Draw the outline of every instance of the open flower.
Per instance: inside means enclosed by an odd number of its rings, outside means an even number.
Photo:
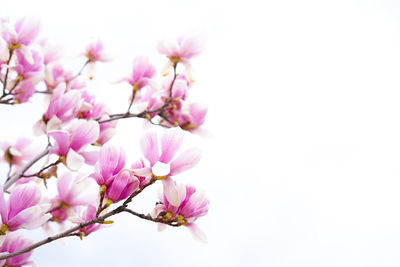
[[[50,204],[43,201],[42,196],[37,184],[33,181],[28,183],[18,184],[11,193],[8,202],[5,201],[3,189],[0,187],[0,210],[2,225],[0,231],[3,235],[7,231],[14,231],[22,228],[30,230],[39,227],[49,220],[51,216],[50,214],[46,214],[50,208]]]
[[[13,166],[17,169],[23,166],[31,159],[36,155],[35,150],[32,144],[32,140],[25,138],[19,138],[14,144],[7,142],[0,142],[0,151],[1,149],[4,157],[0,157],[0,162],[3,161]]]
[[[83,206],[91,204],[95,206],[98,201],[98,187],[95,182],[91,179],[87,177],[81,177],[77,176],[73,177],[70,172],[67,172],[57,179],[57,186],[58,194],[52,201],[52,205],[51,209],[52,219],[58,222],[63,222],[73,213],[73,209],[78,206]],[[97,190],[94,189],[97,187]]]
[[[7,20],[2,21],[2,30],[1,34],[3,38],[7,43],[10,50],[16,50],[23,54],[27,61],[33,65],[34,61],[31,50],[28,46],[33,43],[39,34],[40,30],[40,23],[38,19],[25,17],[20,19],[16,22],[14,26],[10,25],[10,22]]]
[[[175,40],[169,41],[160,42],[157,47],[159,53],[166,55],[169,59],[169,61],[165,68],[164,67],[163,76],[168,75],[173,66],[176,66],[176,64],[181,63],[183,64],[186,70],[186,74],[188,77],[190,82],[194,81],[191,76],[190,64],[189,60],[194,57],[201,53],[203,49],[203,43],[199,37],[192,36],[188,35],[182,35]]]
[[[201,157],[201,151],[196,148],[191,148],[184,151],[177,157],[175,157],[183,141],[183,132],[179,127],[167,129],[160,139],[160,145],[159,147],[157,133],[153,132],[147,132],[141,140],[141,147],[144,157],[150,162],[151,172],[154,176],[161,178],[178,174],[195,166],[199,161]],[[161,153],[159,152],[161,147]]]
[[[70,220],[74,223],[78,224],[90,221],[96,217],[97,210],[95,206],[91,205],[89,205],[84,207],[80,207],[78,210],[78,216],[74,217],[71,217]],[[77,232],[81,238],[90,234],[98,230],[103,227],[105,226],[101,224],[91,224],[91,225],[81,228]]]
[[[179,223],[181,225],[187,226],[196,239],[202,242],[207,242],[205,235],[194,223],[199,217],[206,215],[208,211],[209,201],[206,196],[202,191],[198,191],[195,187],[188,185],[177,184],[174,182],[166,184],[164,182],[164,193],[159,195],[160,203],[157,204],[152,214],[153,218],[157,218],[171,222],[172,221]],[[175,196],[166,193],[167,191],[174,192]]]
[[[71,170],[77,170],[85,163],[92,165],[97,161],[98,153],[97,151],[85,151],[87,146],[94,143],[98,139],[99,133],[99,124],[94,121],[77,120],[68,131],[62,130],[53,131],[49,132],[49,136],[55,140],[55,144],[50,152],[59,156],[64,164]]]
[[[32,245],[33,241],[29,239],[24,238],[20,233],[9,233],[0,248],[0,253],[13,253],[19,251],[28,247]],[[30,251],[17,256],[12,257],[5,260],[1,260],[0,263],[1,266],[23,266],[28,264],[32,264],[32,262],[28,260],[33,252],[34,251]]]
[[[125,167],[125,153],[123,149],[119,147],[113,146],[109,144],[105,144],[101,149],[99,153],[99,157],[98,161],[95,166],[95,172],[89,176],[94,178],[98,184],[98,185],[103,186],[103,185],[107,186],[111,184],[116,175]]]
[[[133,70],[131,75],[121,80],[128,82],[134,89],[135,90],[139,90],[145,86],[149,85],[155,73],[155,69],[153,65],[149,62],[148,58],[142,57],[138,57],[134,59],[133,64]]]

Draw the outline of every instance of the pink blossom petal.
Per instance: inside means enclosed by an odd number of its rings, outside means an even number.
[[[30,230],[35,229],[39,227],[49,220],[52,216],[51,214],[44,214],[45,210],[39,205],[35,205],[22,211],[10,220],[9,220],[8,224],[9,228],[15,230],[19,228],[22,228]],[[50,204],[48,204],[48,207],[50,207]]]
[[[166,163],[169,163],[175,154],[182,144],[183,140],[183,131],[178,127],[174,128],[172,128],[167,130],[163,135],[161,139],[161,147],[162,153],[159,159],[159,161]]]
[[[113,146],[109,144],[105,144],[102,148],[99,155],[99,159],[101,174],[105,179],[107,179],[112,176],[117,174],[118,173],[124,168],[125,164],[125,153],[123,149],[122,148]]]
[[[157,134],[154,132],[147,132],[142,138],[140,143],[143,154],[148,161],[149,159],[149,161],[152,167],[158,160],[159,158],[159,149],[157,139]]]
[[[157,223],[157,228],[158,232],[160,232],[166,229],[166,224],[161,223]]]
[[[201,150],[200,150],[196,148],[191,148],[186,150],[181,154],[181,155],[172,162],[171,163],[171,174],[169,175],[174,175],[178,174],[195,166],[200,160],[202,155]]]
[[[85,163],[89,165],[93,165],[98,161],[99,155],[99,151],[84,151],[79,153],[84,157],[85,161]]]
[[[71,148],[77,151],[83,147],[85,145],[94,143],[98,138],[99,136],[100,128],[98,122],[92,121],[90,121],[80,124],[73,134],[71,140]]]
[[[170,204],[178,208],[181,203],[181,200],[179,194],[179,192],[174,182],[171,178],[167,177],[168,178],[163,179],[163,186],[164,194]]]
[[[83,165],[85,161],[84,157],[79,154],[72,149],[70,149],[67,155],[66,162],[67,167],[68,167],[70,170],[75,171],[79,170]]]
[[[38,204],[41,198],[40,192],[36,184],[32,182],[26,184],[18,185],[12,192],[9,199],[9,211],[8,218],[14,217],[17,214],[28,207]]]
[[[152,172],[155,176],[159,177],[168,176],[166,175],[170,174],[171,169],[169,164],[167,164],[159,161],[157,162],[156,162],[152,168]]]
[[[205,244],[208,243],[207,236],[205,234],[196,224],[192,223],[185,226],[190,230],[190,231],[193,237],[198,241]]]
[[[138,176],[145,177],[150,176],[152,173],[152,171],[150,167],[143,167],[145,168],[135,169],[132,170],[134,174]]]
[[[7,221],[8,208],[5,201],[4,197],[4,193],[3,188],[0,184],[0,213],[2,220],[3,223]]]
[[[70,134],[66,131],[63,131],[59,130],[57,131],[53,131],[48,133],[48,135],[54,139],[55,139],[56,143],[52,150],[52,151],[60,156],[66,155],[68,152],[70,144],[69,135]]]

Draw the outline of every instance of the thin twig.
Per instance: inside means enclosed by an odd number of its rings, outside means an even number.
[[[4,190],[6,190],[19,179],[21,178],[28,169],[38,161],[49,153],[50,149],[50,145],[48,145],[44,151],[39,154],[29,162],[22,168],[13,176],[6,182],[4,186]]]
[[[3,255],[0,256],[0,260],[9,258],[20,255],[33,250],[41,246],[54,241],[58,239],[70,236],[75,236],[76,234],[74,232],[79,230],[90,225],[98,223],[104,223],[106,218],[110,217],[114,215],[122,212],[127,211],[126,208],[133,198],[143,191],[147,187],[157,181],[154,177],[148,183],[138,190],[131,194],[129,198],[124,201],[122,205],[101,216],[93,218],[93,219],[87,222],[82,223],[63,232],[44,239],[26,248],[16,252]]]

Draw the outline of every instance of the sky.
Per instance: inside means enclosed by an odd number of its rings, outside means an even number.
[[[65,242],[54,242],[35,251],[32,258],[38,266],[268,266],[278,267],[299,266],[400,266],[400,230],[400,107],[399,103],[400,43],[400,4],[395,1],[342,1],[119,1],[1,1],[0,15],[15,19],[28,14],[42,18],[42,34],[63,46],[73,67],[79,70],[81,60],[78,56],[90,38],[101,38],[114,56],[114,61],[98,68],[97,80],[90,84],[95,93],[115,111],[125,103],[129,89],[114,82],[129,73],[133,57],[146,54],[160,69],[166,61],[155,49],[159,39],[196,31],[206,39],[206,50],[192,62],[196,80],[190,98],[207,103],[209,111],[203,136],[185,136],[185,146],[199,146],[205,155],[198,166],[182,175],[179,179],[205,189],[210,199],[209,215],[198,220],[198,224],[208,236],[208,245],[197,243],[185,229],[167,229],[159,234],[154,224],[126,215],[118,215],[113,226],[81,240],[70,239]],[[1,139],[9,139],[30,131],[29,118],[33,123],[42,111],[40,105],[27,104],[14,107],[0,107]],[[138,145],[143,126],[141,121],[128,120],[119,122],[117,135],[113,142],[127,148],[129,157],[134,161],[139,153]],[[150,189],[137,199],[133,207],[145,213],[150,211],[156,199],[156,190]]]

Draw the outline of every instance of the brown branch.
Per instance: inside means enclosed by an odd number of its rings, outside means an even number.
[[[87,59],[83,66],[81,68],[79,72],[69,79],[65,81],[67,82],[67,83],[74,80],[81,75],[84,70],[86,67],[91,61],[90,59]]]
[[[25,172],[38,161],[49,153],[50,149],[50,145],[48,145],[44,151],[39,154],[29,162],[14,175],[5,183],[4,188],[5,191],[13,184],[24,175]]]
[[[130,113],[130,109],[133,103],[133,99],[135,95],[135,90],[132,99],[132,100],[126,113],[122,113],[114,114],[109,115],[110,118],[105,120],[98,120],[99,123],[104,123],[116,120],[135,117],[138,118],[147,118],[147,115],[152,113],[156,113],[160,114],[164,112],[165,110],[173,100],[172,97],[173,86],[176,80],[177,76],[176,69],[178,64],[174,64],[174,76],[173,81],[172,79],[168,92],[169,90],[169,96],[166,100],[164,104],[160,107],[156,109],[152,110],[146,110],[136,114],[132,113]],[[151,122],[150,120],[151,124],[155,124]]]
[[[149,214],[147,215],[139,213],[136,212],[127,208],[124,208],[123,211],[131,214],[143,219],[155,222],[160,223],[166,224],[174,227],[178,227],[182,225],[182,224],[173,220],[167,220],[160,218],[152,218]]]
[[[145,185],[141,188],[130,195],[129,198],[124,201],[122,205],[107,213],[101,216],[93,218],[93,219],[87,222],[82,223],[61,233],[46,238],[26,248],[16,252],[3,255],[0,256],[0,260],[9,258],[20,255],[33,250],[41,246],[54,241],[61,238],[78,235],[74,232],[93,224],[100,223],[100,224],[105,223],[105,219],[112,216],[125,211],[128,212],[126,207],[131,200],[140,193],[147,187],[154,183],[158,179],[152,178],[149,183]]]
[[[3,94],[0,98],[0,99],[4,98],[7,94],[6,93],[7,83],[9,72],[9,65],[11,61],[14,51],[14,49],[13,48],[9,48],[9,59],[7,60],[7,64],[8,66],[6,71],[4,80],[3,85]]]
[[[38,176],[36,177],[42,178],[42,175],[44,171],[52,167],[53,166],[55,166],[62,162],[61,158],[60,160],[59,158],[57,161],[50,164],[44,167],[40,170],[37,172],[33,174],[27,175],[22,174],[21,177],[33,177]]]

